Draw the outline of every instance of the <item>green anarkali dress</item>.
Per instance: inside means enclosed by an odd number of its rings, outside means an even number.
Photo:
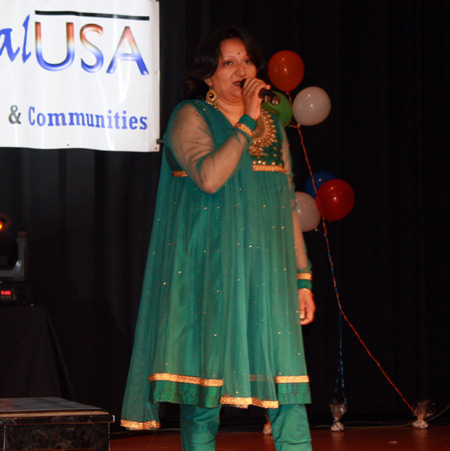
[[[252,139],[232,125],[223,114],[204,101],[194,100],[181,103],[173,113],[166,135],[157,201],[132,355],[121,419],[122,426],[132,429],[151,429],[159,427],[158,402],[165,402],[213,407],[225,404],[239,407],[258,406],[275,409],[281,404],[305,404],[310,402],[309,381],[306,370],[299,314],[296,277],[299,261],[294,241],[295,201],[288,146],[284,131],[275,117],[264,111]],[[213,194],[202,191],[204,157],[245,146],[239,163],[224,184]]]

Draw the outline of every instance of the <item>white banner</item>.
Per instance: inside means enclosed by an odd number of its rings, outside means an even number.
[[[122,151],[159,151],[160,124],[159,97],[160,74],[159,53],[159,1],[151,0],[0,0],[0,147],[53,148],[77,148]]]

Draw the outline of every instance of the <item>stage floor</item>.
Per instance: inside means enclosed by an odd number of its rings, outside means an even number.
[[[431,425],[427,430],[416,429],[411,426],[371,427],[348,428],[342,432],[332,432],[328,429],[312,429],[313,451],[320,451],[395,451],[445,451],[450,450],[450,425]],[[111,451],[133,451],[154,450],[177,451],[181,450],[179,432],[162,430],[155,432],[141,433],[137,434],[130,432],[112,434],[110,443]],[[216,451],[274,451],[272,437],[263,435],[260,431],[249,432],[219,431]]]

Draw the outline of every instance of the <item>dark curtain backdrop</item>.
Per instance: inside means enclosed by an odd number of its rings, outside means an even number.
[[[346,313],[378,360],[410,403],[430,398],[441,410],[450,403],[449,370],[449,243],[447,221],[449,194],[449,36],[450,2],[433,0],[368,0],[361,2],[284,0],[253,1],[161,0],[161,107],[163,131],[179,96],[179,82],[191,59],[195,45],[204,34],[219,26],[232,24],[246,27],[259,41],[266,59],[279,50],[290,49],[301,55],[306,65],[305,77],[297,91],[313,84],[326,90],[332,101],[332,113],[322,125],[301,128],[313,170],[327,170],[350,183],[356,194],[355,208],[345,219],[327,224],[338,289]],[[28,231],[31,256],[30,284],[36,303],[46,307],[60,342],[77,401],[104,407],[119,417],[131,350],[158,181],[160,155],[84,150],[0,149],[0,212],[9,214],[18,229]],[[307,232],[306,239],[315,274],[315,289],[318,308],[316,323],[304,329],[313,396],[310,412],[312,421],[330,418],[328,406],[334,395],[339,353],[338,312],[324,238],[319,232]],[[366,353],[348,326],[343,327],[345,390],[350,408],[346,418],[411,417],[409,410]],[[297,189],[302,192],[308,174],[297,130],[289,131]],[[236,408],[227,417],[243,416]]]

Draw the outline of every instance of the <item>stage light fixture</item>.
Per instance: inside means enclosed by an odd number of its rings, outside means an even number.
[[[6,230],[8,230],[11,224],[11,222],[10,218],[3,214],[0,214],[0,232],[6,232]]]
[[[26,280],[28,275],[28,242],[26,232],[21,231],[15,232],[11,218],[4,213],[0,213],[0,301],[28,302],[31,298]]]

